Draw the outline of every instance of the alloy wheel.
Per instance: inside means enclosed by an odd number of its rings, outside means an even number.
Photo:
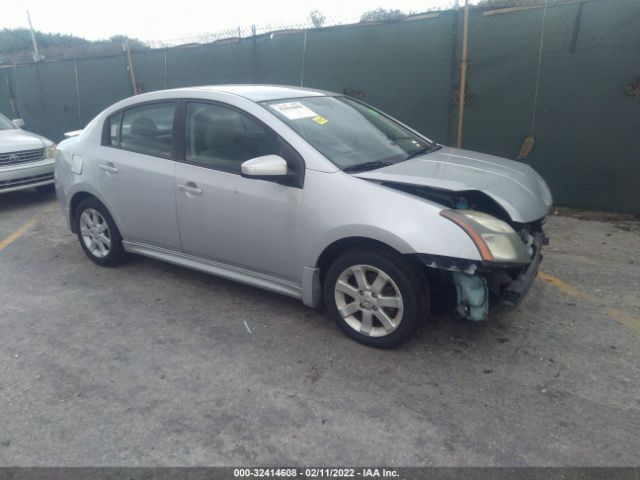
[[[403,314],[403,300],[399,288],[389,275],[378,268],[368,265],[355,265],[343,270],[335,284],[334,296],[338,312],[347,324],[357,332],[370,337],[382,337],[390,334],[398,328],[401,322]]]
[[[111,234],[107,223],[103,216],[96,210],[92,208],[87,208],[81,214],[79,223],[82,239],[88,251],[97,258],[104,258],[109,254],[111,247]]]

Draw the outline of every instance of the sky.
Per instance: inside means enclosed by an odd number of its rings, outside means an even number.
[[[267,25],[282,26],[305,23],[311,11],[320,10],[328,19],[349,20],[357,21],[363,12],[381,7],[420,12],[435,8],[449,8],[456,0],[269,0],[265,1],[233,0],[136,0],[2,0],[2,13],[0,17],[0,28],[28,27],[26,9],[30,12],[34,29],[46,32],[69,34],[93,40],[102,39],[119,34],[146,40],[167,40],[251,25]]]

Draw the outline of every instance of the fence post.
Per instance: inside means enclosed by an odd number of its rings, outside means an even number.
[[[78,75],[77,63],[77,59],[74,60],[75,83],[76,88],[77,106],[78,117],[82,116],[81,115],[80,98],[79,84]]]
[[[166,90],[168,85],[167,72],[167,47],[165,47],[164,50],[164,87]]]
[[[304,33],[303,48],[301,62],[300,83],[300,87],[304,86],[304,67],[306,51],[307,39],[307,29],[305,29]]]
[[[9,100],[11,106],[13,117],[20,117],[19,111],[17,105],[17,100],[14,93],[9,72],[8,66],[4,67],[6,75],[7,89]],[[14,80],[17,84],[17,66],[13,64],[12,68],[14,69]]]
[[[462,144],[462,135],[463,125],[464,109],[466,85],[467,62],[468,32],[469,0],[465,0],[463,30],[462,58],[461,59],[461,76],[459,93],[458,108],[457,142],[456,145],[459,149]]]
[[[127,56],[128,66],[132,86],[134,95],[138,95],[138,90],[136,80],[132,59],[131,53],[129,45],[128,39],[125,39],[124,45]]]

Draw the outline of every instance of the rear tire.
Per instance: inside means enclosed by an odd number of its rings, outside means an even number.
[[[77,228],[77,235],[82,248],[90,259],[99,266],[112,267],[121,263],[125,259],[126,253],[122,245],[122,238],[112,217],[104,205],[96,199],[90,197],[81,201],[76,209],[75,216],[75,224]]]
[[[408,340],[414,333],[423,319],[428,316],[430,300],[429,290],[425,276],[401,255],[381,250],[354,249],[345,253],[333,262],[325,275],[324,288],[324,299],[326,307],[336,320],[341,329],[354,340],[369,346],[379,348],[393,348]]]

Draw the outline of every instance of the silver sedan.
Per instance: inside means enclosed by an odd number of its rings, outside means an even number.
[[[343,95],[294,87],[245,85],[188,88],[155,92],[128,98],[104,110],[83,131],[59,144],[56,155],[56,190],[68,222],[88,257],[100,266],[120,264],[127,252],[152,257],[298,298],[311,308],[324,305],[351,338],[374,347],[394,347],[409,338],[428,314],[432,294],[452,291],[452,309],[471,320],[486,320],[490,301],[518,304],[536,276],[545,238],[541,227],[553,200],[545,181],[527,165],[498,157],[442,146],[373,107]]]

